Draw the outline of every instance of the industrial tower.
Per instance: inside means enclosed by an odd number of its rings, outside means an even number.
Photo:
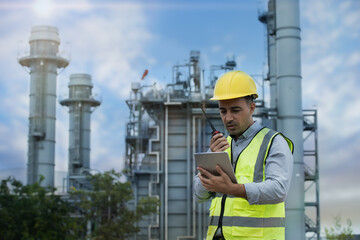
[[[276,111],[276,121],[273,122],[273,128],[284,134],[294,142],[294,165],[290,191],[287,197],[286,204],[286,218],[285,222],[286,230],[286,238],[290,239],[295,236],[299,239],[305,239],[304,180],[303,141],[303,118],[302,109],[301,86],[300,29],[299,4],[298,0],[270,0],[268,3],[268,12],[264,16],[260,16],[260,20],[267,24],[268,38],[268,57],[269,71],[268,78],[270,82],[271,102],[270,100],[271,107]]]
[[[70,81],[68,85],[69,89],[69,97],[60,101],[60,104],[69,108],[69,152],[68,175],[68,188],[73,187],[77,189],[83,189],[90,188],[89,182],[87,181],[86,176],[90,174],[90,122],[91,114],[95,108],[101,104],[101,101],[94,98],[92,91],[93,85],[91,79],[91,75],[78,73],[70,75]]]
[[[291,239],[294,235],[299,239],[309,238],[320,239],[320,226],[318,168],[317,131],[317,115],[316,110],[302,110],[301,86],[300,31],[299,0],[268,0],[268,10],[259,16],[260,21],[266,24],[268,48],[268,75],[266,80],[270,82],[270,107],[269,111],[276,113],[276,118],[271,119],[271,127],[282,132],[287,136],[294,141],[295,148],[294,155],[294,166],[292,183],[291,187],[292,191],[288,195],[286,203],[286,238]],[[312,195],[309,202],[304,200],[310,198],[306,195]]]
[[[59,55],[59,50],[60,40],[57,28],[50,26],[33,26],[29,40],[30,46],[30,54],[17,60],[21,65],[29,68],[30,78],[30,106],[29,123],[28,144],[27,183],[32,184],[38,181],[41,175],[45,178],[40,185],[44,186],[54,186],[54,175],[55,139],[56,103],[56,87],[57,69],[65,68],[68,65],[69,61]]]

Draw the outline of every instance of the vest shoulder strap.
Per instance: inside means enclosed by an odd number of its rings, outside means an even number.
[[[255,166],[254,173],[254,177],[253,181],[256,182],[260,182],[264,181],[264,169],[265,163],[267,158],[274,139],[277,135],[280,135],[286,140],[291,151],[293,154],[293,145],[292,141],[283,135],[282,133],[274,131],[275,130],[270,129],[268,133],[265,135],[262,143],[260,147],[259,154],[258,154]]]
[[[275,136],[279,134],[279,133],[271,129],[269,129],[269,130],[264,137],[259,150],[256,161],[255,165],[253,182],[262,182],[264,179],[264,166],[265,160],[267,157],[273,140]]]

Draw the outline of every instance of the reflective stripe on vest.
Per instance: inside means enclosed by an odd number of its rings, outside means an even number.
[[[221,200],[223,199],[223,195],[217,193],[212,201],[210,209],[210,223],[208,231],[207,239],[212,239],[220,221],[225,239],[247,239],[253,237],[262,237],[262,239],[284,239],[285,227],[284,229],[285,215],[285,210],[284,203],[259,205],[249,205],[246,199],[234,197],[227,194],[225,204],[221,204]],[[252,182],[263,182],[265,179],[264,171],[266,158],[268,157],[270,147],[275,136],[281,133],[265,128],[263,128],[257,133],[251,141],[240,154],[239,156],[235,156],[235,172],[238,182],[242,184]],[[232,155],[231,148],[232,139],[228,136],[228,141],[231,147],[226,150],[232,161],[234,160]],[[290,149],[293,151],[293,145],[290,140],[283,136],[288,143]]]
[[[275,218],[277,217],[271,218],[260,218],[244,217],[232,216],[234,217],[223,216],[222,225],[225,226],[249,227],[255,227],[253,228],[262,227],[266,228],[279,227],[284,227],[285,225],[285,218]],[[219,220],[219,216],[212,216],[210,219],[210,225],[215,225],[217,224]]]
[[[264,168],[263,170],[264,163],[264,159],[266,159],[268,152],[268,146],[270,142],[275,135],[277,133],[273,130],[270,130],[265,136],[260,147],[260,148],[255,165],[254,175],[253,182],[262,182],[264,178]]]

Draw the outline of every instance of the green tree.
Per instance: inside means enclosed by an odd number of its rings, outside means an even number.
[[[121,173],[117,173],[114,169],[101,174],[99,173],[89,177],[93,187],[92,191],[78,190],[74,189],[71,193],[71,198],[78,207],[78,213],[84,216],[85,221],[83,224],[91,222],[93,227],[90,236],[86,236],[98,240],[124,239],[140,231],[136,224],[145,216],[156,212],[157,207],[159,203],[157,199],[148,197],[140,199],[135,209],[133,210],[129,208],[129,203],[133,198],[133,193],[130,182],[120,182]]]
[[[24,185],[13,177],[10,177],[1,181],[0,190],[0,240],[4,239],[8,240],[15,239],[77,239],[76,232],[77,226],[76,219],[70,217],[71,210],[66,201],[62,200],[60,196],[55,195],[55,188],[49,187],[46,188],[39,185],[43,179],[38,183],[30,185]]]
[[[341,217],[338,215],[334,217],[335,225],[334,227],[326,228],[325,227],[325,231],[326,239],[331,240],[351,240],[353,237],[352,224],[351,220],[347,219],[347,225],[346,227],[342,227],[341,222]]]

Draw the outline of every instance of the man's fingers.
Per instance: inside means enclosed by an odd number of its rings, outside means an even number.
[[[222,133],[217,133],[219,134],[214,135],[211,140],[210,145],[210,147],[211,151],[216,152],[222,151],[226,150],[229,146],[229,145],[225,137],[223,137]]]
[[[219,174],[221,175],[225,174],[221,167],[218,165],[216,165],[216,169]]]
[[[207,174],[206,176],[206,174],[210,173],[205,170],[201,168],[198,168],[199,171],[198,176],[202,184],[205,188],[206,189],[209,191],[213,190],[211,188],[211,184],[212,180],[210,179],[209,178]]]
[[[230,178],[222,169],[218,164],[216,167],[217,172],[223,177],[227,179],[231,179]]]
[[[223,134],[222,133],[218,133],[214,135],[213,135],[211,139],[211,143],[215,142],[217,140],[222,137],[223,137]]]
[[[226,144],[225,144],[218,150],[223,151],[224,151],[230,147],[228,143],[226,141]]]
[[[210,173],[206,170],[200,167],[196,168],[198,169],[202,177],[204,177],[204,176],[208,178],[210,178],[211,174],[212,173]]]
[[[217,144],[221,143],[219,142],[226,141],[226,138],[222,136],[224,135],[221,133],[217,133],[216,135],[212,136],[210,143],[211,144],[219,145]]]

